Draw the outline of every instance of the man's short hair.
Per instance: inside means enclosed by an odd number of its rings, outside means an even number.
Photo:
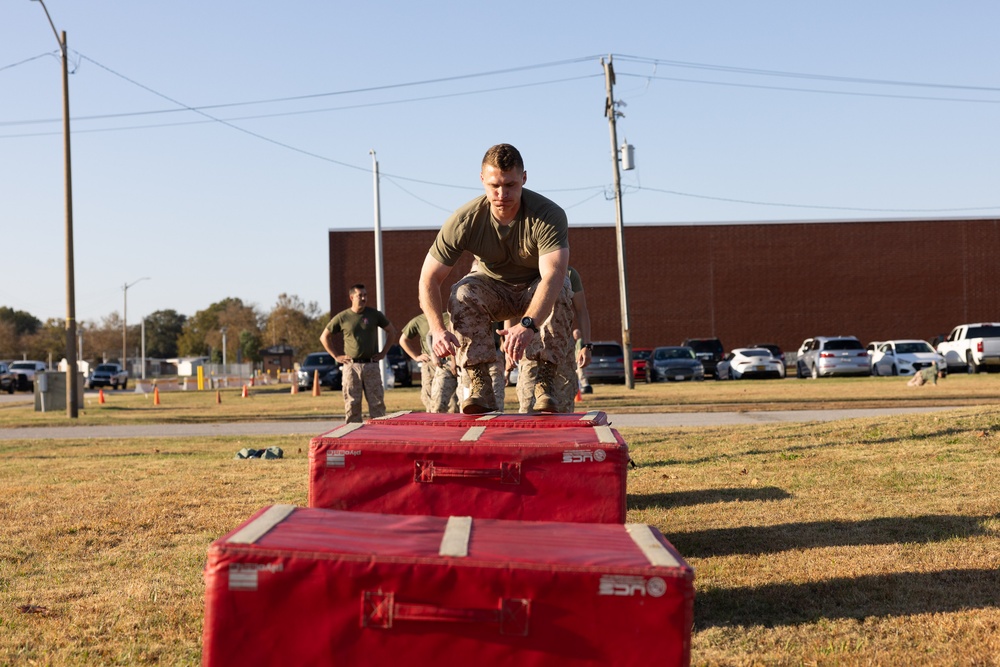
[[[362,290],[367,290],[364,284],[359,283],[351,286],[349,291],[349,295],[353,295],[353,294]]]
[[[509,144],[497,144],[490,148],[483,157],[482,165],[494,166],[504,172],[516,169],[524,172],[524,166],[522,158],[518,150],[513,146]]]

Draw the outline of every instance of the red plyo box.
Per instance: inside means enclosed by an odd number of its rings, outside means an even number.
[[[481,518],[608,523],[624,523],[626,510],[627,445],[618,432],[607,426],[544,428],[471,426],[464,429],[449,425],[407,427],[376,422],[347,424],[310,440],[309,506],[344,510],[440,516],[469,515]]]
[[[469,415],[449,413],[431,413],[403,411],[389,414],[383,417],[369,419],[367,423],[378,423],[402,426],[454,426],[467,428],[479,425],[490,427],[500,427],[549,428],[609,425],[606,413],[602,411],[591,411],[584,413],[551,413],[530,414],[493,412],[479,415]]]
[[[575,666],[689,665],[694,597],[692,569],[657,529],[641,524],[585,524],[377,514],[277,505],[265,509],[210,546],[204,575],[206,583],[202,665],[349,665],[431,667],[473,664],[495,666]]]

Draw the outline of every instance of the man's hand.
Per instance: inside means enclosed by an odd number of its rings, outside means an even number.
[[[454,355],[459,342],[458,338],[451,332],[443,329],[432,333],[433,339],[433,353],[439,358],[445,358]]]
[[[524,327],[518,323],[505,329],[496,331],[503,339],[502,349],[506,354],[514,365],[523,358],[528,346],[532,341],[536,335],[536,331]]]
[[[577,354],[577,364],[580,368],[584,368],[590,364],[591,360],[591,349],[587,347],[581,347]]]

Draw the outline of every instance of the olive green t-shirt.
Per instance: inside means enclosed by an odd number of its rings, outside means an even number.
[[[389,321],[384,314],[374,308],[366,307],[362,312],[357,313],[350,309],[342,311],[332,318],[330,322],[326,325],[326,329],[332,333],[343,332],[344,344],[344,353],[348,356],[354,358],[370,358],[379,352],[378,337],[378,327],[386,328],[390,325]]]
[[[465,249],[475,255],[479,261],[479,271],[493,278],[511,284],[527,283],[539,278],[538,258],[547,253],[568,247],[568,222],[564,210],[546,197],[523,188],[520,207],[515,219],[506,227],[499,225],[492,215],[489,202],[485,194],[464,205],[449,217],[437,236],[430,250],[430,255],[443,264],[453,267]]]
[[[421,344],[421,352],[431,357],[431,350],[428,344],[429,323],[425,314],[421,313],[409,321],[403,329],[401,334],[402,338],[406,338],[419,337]],[[444,312],[443,317],[445,328],[450,327],[450,313]]]
[[[584,291],[582,279],[578,271],[574,268],[570,266],[567,270],[567,276],[569,277],[571,284],[571,288],[574,294]]]

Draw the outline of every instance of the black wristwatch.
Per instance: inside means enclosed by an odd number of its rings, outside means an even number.
[[[537,333],[539,330],[535,324],[533,318],[529,316],[526,316],[522,318],[520,323],[522,327],[530,329]]]

